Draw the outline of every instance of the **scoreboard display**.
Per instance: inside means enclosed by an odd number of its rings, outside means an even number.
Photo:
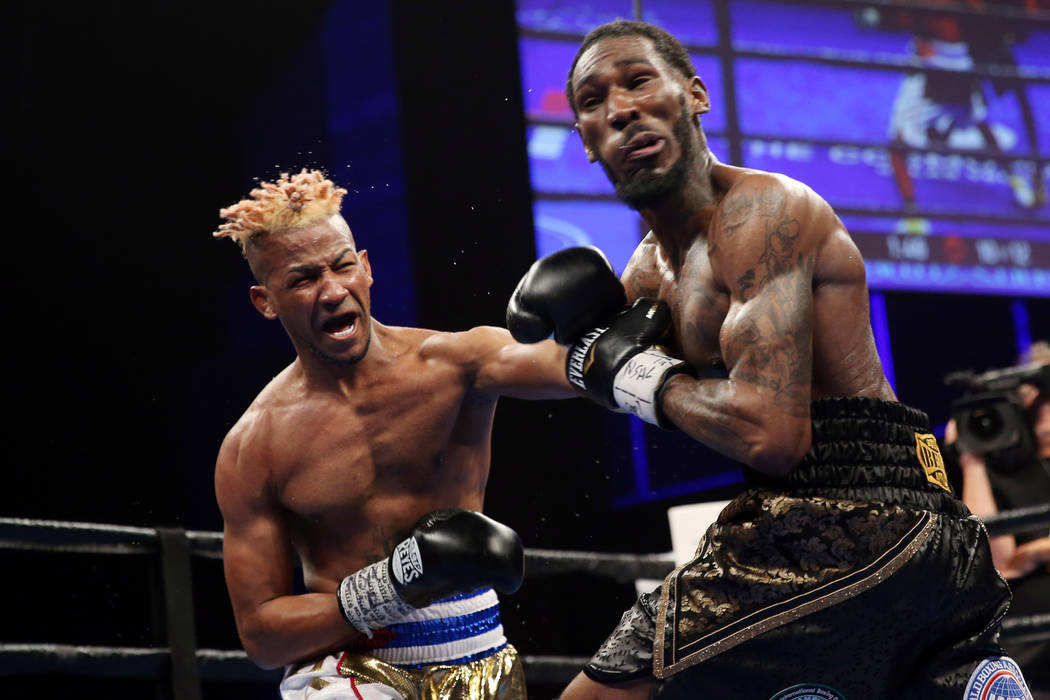
[[[1050,6],[1033,0],[904,2],[721,0],[600,0],[596,1],[518,0],[517,13],[537,248],[542,255],[570,245],[593,244],[603,249],[620,271],[645,230],[639,216],[617,200],[601,168],[586,161],[564,92],[567,71],[586,31],[613,18],[640,18],[665,28],[685,44],[710,94],[712,108],[702,121],[711,149],[722,162],[786,174],[809,185],[833,206],[865,257],[872,290],[901,290],[1050,297],[1050,207],[1047,202],[1050,173]]]

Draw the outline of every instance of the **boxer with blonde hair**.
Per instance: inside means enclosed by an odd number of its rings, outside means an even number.
[[[293,362],[269,382],[226,436],[218,455],[215,478],[217,499],[224,519],[225,574],[240,637],[249,656],[262,667],[288,666],[280,689],[285,700],[313,698],[525,698],[524,679],[518,655],[503,635],[496,591],[513,592],[522,581],[523,549],[513,530],[480,514],[489,471],[492,424],[498,397],[553,398],[573,396],[563,373],[565,350],[552,342],[519,346],[504,329],[483,326],[457,333],[385,325],[370,315],[371,263],[339,212],[344,191],[318,171],[303,171],[253,189],[250,197],[220,212],[228,221],[213,235],[237,241],[256,279],[249,296],[258,313],[283,325],[297,354]],[[296,593],[292,585],[296,559],[301,563],[306,593]]]

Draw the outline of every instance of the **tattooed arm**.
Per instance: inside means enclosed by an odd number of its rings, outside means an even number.
[[[694,379],[684,376],[673,377],[663,397],[662,409],[682,430],[715,449],[762,472],[775,476],[789,473],[807,451],[812,436],[809,415],[812,376],[813,308],[812,279],[821,233],[812,216],[814,208],[827,205],[803,185],[770,175],[752,174],[738,182],[727,195],[709,230],[708,252],[715,281],[729,291],[730,305],[718,336],[722,357],[729,372],[728,379]]]

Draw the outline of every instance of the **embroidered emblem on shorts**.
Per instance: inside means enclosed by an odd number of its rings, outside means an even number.
[[[846,700],[845,696],[838,691],[828,686],[817,684],[799,684],[782,690],[772,696],[769,700]]]
[[[391,559],[391,568],[394,576],[401,585],[413,580],[423,573],[423,568],[418,545],[414,537],[409,537],[396,547]]]
[[[924,469],[928,480],[932,483],[950,492],[950,487],[948,483],[944,463],[935,436],[931,434],[923,434],[915,433],[917,459]]]
[[[1016,663],[1008,657],[989,657],[978,664],[971,675],[964,694],[964,700],[1032,700],[1032,696]]]

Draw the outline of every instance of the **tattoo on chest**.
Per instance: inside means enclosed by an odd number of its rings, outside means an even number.
[[[675,317],[684,320],[683,337],[705,352],[720,352],[717,344],[718,328],[724,315],[724,304],[720,304],[718,298],[708,284],[700,282],[685,295],[675,297],[673,306]]]
[[[365,559],[367,564],[372,564],[382,560],[390,556],[396,545],[407,535],[389,532],[381,526],[376,529],[373,535],[373,551],[366,554]]]

